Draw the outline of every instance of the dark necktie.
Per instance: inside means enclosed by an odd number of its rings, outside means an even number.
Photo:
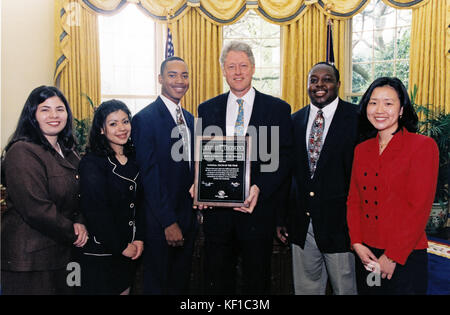
[[[309,164],[311,175],[311,179],[314,175],[320,154],[323,143],[323,134],[325,123],[322,110],[319,110],[312,125],[308,141],[308,148]]]
[[[244,115],[243,100],[241,99],[237,99],[236,101],[238,104],[238,114],[235,125],[235,136],[243,136],[244,134]]]
[[[189,153],[189,148],[187,131],[187,127],[183,118],[181,107],[177,104],[176,111],[176,118],[177,126],[182,137],[183,145],[183,160],[185,161],[189,161],[190,164]]]

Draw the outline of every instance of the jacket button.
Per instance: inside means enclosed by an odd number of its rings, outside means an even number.
[[[133,221],[129,221],[129,226],[133,226]]]
[[[133,185],[132,184],[129,188],[130,191],[134,189]]]
[[[313,196],[314,198],[315,194],[314,192],[310,192],[309,194],[312,198]]]
[[[130,208],[134,208],[134,203],[131,203],[130,206]]]
[[[308,212],[305,213],[307,214],[305,215],[310,216],[310,213]]]
[[[76,179],[79,179],[79,175],[77,173],[75,176]]]

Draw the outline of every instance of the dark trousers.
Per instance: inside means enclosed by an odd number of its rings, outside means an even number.
[[[143,253],[144,262],[144,294],[155,295],[184,295],[189,294],[190,275],[192,267],[192,258],[196,233],[195,231],[188,235],[184,235],[184,246],[180,247],[172,247],[168,245],[166,239],[146,239],[145,244],[145,249]]]
[[[427,291],[428,275],[428,258],[426,249],[421,250],[413,250],[406,262],[404,266],[397,263],[392,277],[390,280],[381,278],[381,275],[376,275],[366,270],[359,257],[356,257],[356,275],[357,279],[358,293],[362,295],[410,295],[414,294],[419,295],[425,295]],[[378,259],[385,251],[364,245],[372,251]]]
[[[251,231],[243,231],[239,229],[239,220],[233,220],[234,213],[230,213],[230,216],[219,215],[217,216],[212,215],[205,219],[203,227],[205,239],[205,259],[204,263],[205,287],[205,294],[219,295],[230,294],[238,294],[261,295],[270,294],[271,265],[271,261],[273,238],[268,236],[251,235]],[[229,213],[234,210],[228,209]],[[240,278],[241,282],[237,282]]]

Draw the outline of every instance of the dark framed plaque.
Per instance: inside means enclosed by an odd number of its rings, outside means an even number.
[[[214,206],[223,207],[239,207],[244,206],[244,202],[249,195],[250,183],[250,162],[251,142],[249,136],[241,137],[236,136],[228,137],[211,137],[199,136],[196,138],[195,157],[194,205]]]

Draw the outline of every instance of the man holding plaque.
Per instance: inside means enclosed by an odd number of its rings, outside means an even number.
[[[145,215],[144,286],[144,294],[188,294],[193,249],[197,228],[197,222],[195,214],[192,208],[192,199],[188,192],[193,180],[192,154],[193,150],[192,143],[194,120],[193,116],[180,106],[180,100],[185,94],[189,87],[189,75],[186,63],[180,57],[169,57],[161,65],[159,80],[161,87],[161,95],[152,103],[136,114],[132,121],[132,138],[136,148],[136,159],[139,166],[143,189],[143,204]]]
[[[292,124],[290,116],[291,106],[280,99],[261,93],[252,87],[252,78],[255,71],[255,63],[252,51],[248,44],[234,41],[228,44],[223,48],[220,59],[223,74],[230,88],[229,92],[220,95],[200,104],[198,109],[199,123],[203,136],[226,136],[241,139],[249,135],[251,144],[249,194],[240,207],[215,206],[211,209],[207,209],[198,202],[199,208],[203,208],[203,229],[205,237],[205,294],[270,294],[270,288],[272,243],[275,230],[276,212],[286,191],[285,183],[289,178],[292,144]],[[236,271],[239,256],[242,269],[242,290],[237,290]],[[241,149],[240,144],[231,147]],[[220,191],[216,195],[220,197],[224,193]]]

